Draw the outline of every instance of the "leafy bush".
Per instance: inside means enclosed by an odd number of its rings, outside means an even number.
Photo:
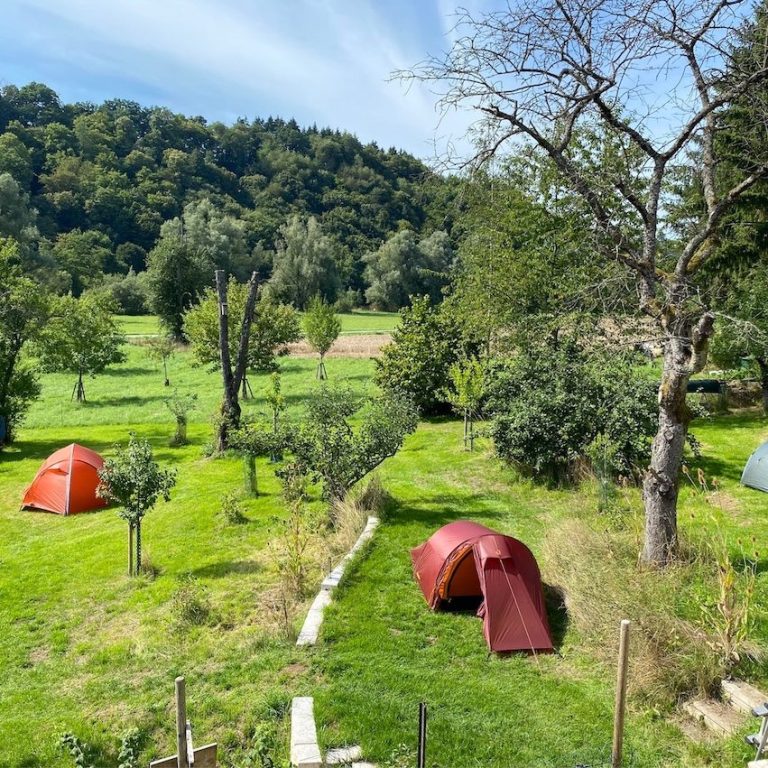
[[[610,457],[609,472],[631,477],[648,460],[650,441],[656,426],[656,386],[635,374],[630,358],[604,353],[588,353],[572,340],[530,346],[513,359],[497,363],[490,374],[488,409],[493,418],[491,430],[497,453],[506,460],[530,471],[534,476],[557,481],[565,479],[576,461],[589,457],[589,447],[601,435],[600,446],[612,446],[605,454]]]
[[[375,382],[385,391],[400,393],[411,399],[422,413],[428,415],[446,413],[451,409],[444,393],[450,380],[449,369],[462,355],[462,339],[458,325],[444,305],[434,307],[428,297],[413,298],[412,306],[400,311],[401,321],[392,335],[392,343],[385,346],[376,362]]]
[[[247,522],[247,518],[245,516],[237,493],[232,491],[225,494],[222,500],[219,513],[224,520],[230,524],[241,524]]]

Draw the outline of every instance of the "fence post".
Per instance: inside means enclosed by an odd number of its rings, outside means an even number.
[[[418,749],[417,760],[417,768],[426,768],[426,743],[427,737],[426,733],[427,717],[427,708],[426,703],[419,703]]]
[[[612,768],[620,768],[622,763],[623,736],[625,711],[628,663],[630,620],[623,619],[620,626],[620,638],[615,705],[613,738],[611,764]]]

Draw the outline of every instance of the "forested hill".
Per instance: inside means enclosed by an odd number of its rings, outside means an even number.
[[[279,229],[291,214],[317,217],[324,233],[336,242],[347,288],[364,289],[362,257],[399,230],[410,229],[420,236],[451,228],[446,214],[451,185],[407,152],[361,143],[354,135],[338,130],[299,127],[295,121],[275,118],[244,120],[228,125],[114,98],[99,105],[87,103],[63,104],[56,93],[45,85],[33,83],[20,87],[8,85],[0,89],[0,180],[9,173],[20,188],[20,200],[7,200],[15,193],[0,181],[0,210],[28,205],[42,250],[55,255],[57,242],[71,232],[90,233],[91,243],[102,251],[104,272],[141,271],[165,221],[179,217],[187,205],[207,199],[216,211],[240,221],[250,261],[267,273]]]

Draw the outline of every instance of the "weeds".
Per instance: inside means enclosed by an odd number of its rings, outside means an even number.
[[[182,583],[174,592],[171,599],[171,611],[177,628],[183,628],[189,626],[203,625],[207,622],[211,614],[210,598],[207,589],[200,584],[193,576],[188,575],[182,579]]]

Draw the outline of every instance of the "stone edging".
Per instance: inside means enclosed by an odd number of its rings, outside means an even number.
[[[377,768],[372,764],[360,761],[362,753],[358,746],[340,748],[329,750],[324,761],[317,740],[317,733],[314,718],[313,697],[297,697],[292,700],[291,715],[291,733],[290,754],[291,764],[297,768],[323,768],[323,766],[348,766],[352,768]]]
[[[310,608],[295,645],[300,646],[315,645],[321,628],[324,616],[324,610],[331,601],[333,591],[339,584],[349,563],[357,553],[372,537],[375,530],[379,524],[379,518],[370,516],[364,529],[355,543],[339,564],[328,575],[321,584],[320,590]]]

